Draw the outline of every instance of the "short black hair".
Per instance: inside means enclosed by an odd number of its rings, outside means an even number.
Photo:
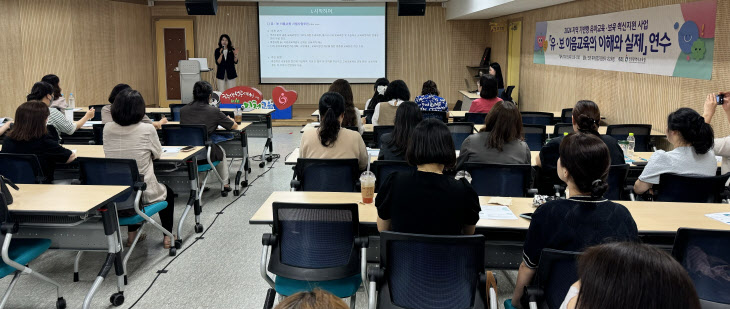
[[[111,108],[111,115],[114,122],[122,126],[129,126],[140,122],[145,115],[145,103],[143,98],[139,92],[130,88],[124,90],[117,95]]]
[[[448,128],[442,121],[432,118],[424,120],[418,124],[412,132],[411,137],[406,153],[407,162],[411,165],[436,164],[443,164],[446,169],[454,168],[456,162],[455,147],[452,136]]]
[[[194,84],[193,91],[193,95],[194,101],[205,102],[207,103],[209,98],[213,92],[213,89],[211,84],[206,81],[199,81]]]
[[[108,98],[108,103],[113,104],[115,99],[118,94],[124,90],[129,89],[132,87],[127,84],[121,83],[115,86],[112,90]]]
[[[60,81],[60,79],[57,75],[53,74],[48,74],[44,76],[43,76],[41,80],[41,81],[46,82],[52,85],[54,89],[54,100],[57,100],[61,95],[61,91],[62,91],[59,85]]]
[[[492,99],[497,97],[498,93],[498,81],[496,77],[488,74],[485,74],[480,77],[479,84],[481,86],[480,97],[486,99]]]
[[[394,80],[388,85],[384,95],[386,102],[394,99],[398,99],[404,101],[410,101],[410,97],[411,95],[409,90],[406,84],[403,80]]]
[[[41,101],[48,95],[54,93],[54,89],[52,85],[46,82],[41,81],[35,83],[32,88],[30,93],[26,97],[28,101]]]

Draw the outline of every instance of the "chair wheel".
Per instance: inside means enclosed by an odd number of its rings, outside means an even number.
[[[169,250],[169,255],[171,256],[175,256],[176,254],[177,248],[173,247],[172,246]]]
[[[239,190],[235,190],[233,191],[234,195],[235,196],[239,196],[240,195],[240,191]]]
[[[73,282],[79,282],[79,274],[78,272],[74,272],[73,278]]]
[[[252,170],[251,168],[248,168],[246,169],[249,174],[253,171]]]
[[[266,159],[267,162],[272,162],[272,160],[273,160],[271,156],[268,156]]]
[[[110,302],[111,302],[113,306],[119,306],[123,304],[124,302],[124,296],[122,292],[118,292],[113,294],[112,295],[110,298]]]
[[[262,162],[260,164],[259,162],[259,167],[262,168],[266,165],[264,164],[266,163]]]
[[[221,195],[222,197],[226,197],[228,196],[228,192],[225,191],[221,191]]]
[[[196,224],[195,227],[195,232],[198,233],[202,233],[204,229],[203,228],[202,224]]]
[[[61,297],[57,299],[56,306],[57,309],[64,309],[66,308],[66,304],[65,300]]]
[[[248,185],[248,181],[243,181],[240,183],[241,187],[247,187]]]
[[[180,249],[182,246],[182,240],[175,240],[175,243],[174,244],[175,248]]]

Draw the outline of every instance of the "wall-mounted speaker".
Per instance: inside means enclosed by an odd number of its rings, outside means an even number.
[[[424,16],[426,7],[426,0],[398,0],[398,16]]]
[[[217,11],[217,0],[185,0],[185,4],[188,15],[216,15]]]

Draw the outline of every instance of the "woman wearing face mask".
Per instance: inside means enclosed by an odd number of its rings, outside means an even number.
[[[40,101],[49,106],[50,111],[50,115],[48,119],[48,124],[53,125],[58,133],[64,133],[68,135],[72,135],[77,130],[83,126],[88,120],[94,117],[95,111],[92,107],[86,113],[82,119],[75,123],[72,122],[65,117],[65,115],[55,108],[51,108],[50,106],[54,98],[54,90],[52,85],[46,82],[38,82],[33,85],[30,94],[27,95],[27,101]]]
[[[235,87],[237,75],[235,66],[238,62],[238,51],[234,48],[230,38],[227,34],[222,34],[219,39],[218,47],[215,51],[215,56],[217,67],[216,74],[218,91],[224,92],[228,89]]]

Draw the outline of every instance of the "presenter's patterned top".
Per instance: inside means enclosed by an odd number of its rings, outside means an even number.
[[[421,110],[426,111],[441,111],[448,112],[448,107],[447,103],[445,99],[435,95],[430,94],[428,95],[423,95],[415,97],[415,101]]]

